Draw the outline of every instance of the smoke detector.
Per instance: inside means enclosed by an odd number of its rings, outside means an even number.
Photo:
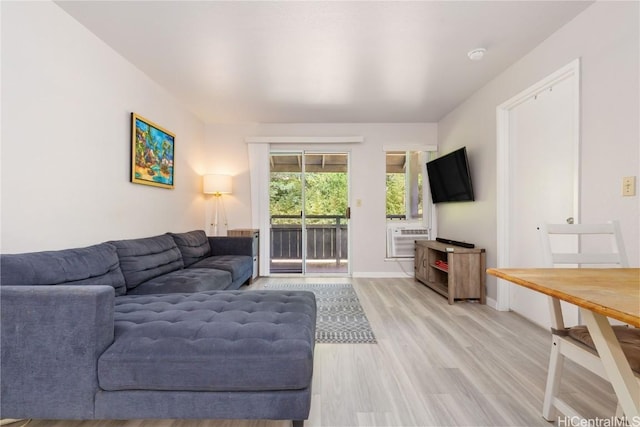
[[[486,52],[486,48],[477,48],[468,52],[468,56],[470,60],[474,61],[478,61],[481,60]]]

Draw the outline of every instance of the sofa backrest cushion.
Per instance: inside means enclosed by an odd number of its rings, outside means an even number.
[[[122,295],[126,293],[125,280],[122,273],[115,247],[107,243],[103,243],[83,248],[78,248],[55,251],[48,251],[18,254],[6,254],[0,255],[0,284],[8,286],[61,285],[108,285],[114,287],[117,295]]]
[[[144,282],[155,277],[183,268],[184,266],[180,251],[172,237],[168,235],[153,236],[155,237],[113,241],[108,242],[116,247],[121,269],[124,276],[127,289],[132,289]]]
[[[187,267],[211,255],[211,250],[208,238],[203,230],[195,230],[190,232],[180,233],[167,233],[172,236],[182,255],[184,266]]]

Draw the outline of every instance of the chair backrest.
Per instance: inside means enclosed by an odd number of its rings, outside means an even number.
[[[544,260],[546,265],[550,267],[560,264],[571,264],[579,266],[585,265],[594,266],[600,264],[605,264],[609,266],[628,267],[628,261],[623,242],[618,221],[609,221],[611,222],[600,224],[543,224],[539,227],[541,232],[543,243]],[[577,236],[578,240],[577,244],[579,248],[577,252],[570,253],[562,252],[555,252],[552,250],[551,239],[551,235],[570,235]],[[585,252],[581,251],[583,244],[582,237],[587,235],[609,235],[611,242],[611,246],[606,250],[595,252]]]

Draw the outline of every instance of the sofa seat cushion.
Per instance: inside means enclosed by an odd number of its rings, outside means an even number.
[[[122,273],[115,247],[106,243],[81,248],[18,254],[0,254],[0,284],[8,286],[19,286],[26,285],[30,286],[47,285],[106,285],[114,287],[116,295],[124,295],[126,291],[125,280]]]
[[[184,266],[187,267],[211,255],[211,250],[208,238],[203,230],[195,230],[190,232],[178,233],[167,233],[172,236],[182,255]]]
[[[253,260],[251,256],[235,255],[220,255],[218,256],[212,256],[204,259],[191,265],[190,269],[200,268],[217,269],[227,271],[231,273],[233,282],[234,281],[241,277],[250,277],[253,267]]]
[[[181,254],[173,238],[169,235],[161,235],[153,237],[112,241],[108,242],[116,247],[121,269],[125,279],[127,289],[132,289],[140,284],[158,276],[177,270],[182,269],[184,266]]]
[[[115,315],[115,341],[99,358],[98,374],[100,387],[105,390],[239,391],[290,390],[306,389],[310,384],[312,375],[316,309],[314,293],[300,291],[213,291],[204,293],[134,296],[128,295],[116,298]]]
[[[181,269],[151,279],[128,291],[127,294],[136,295],[179,293],[187,293],[226,289],[231,285],[232,281],[231,275],[228,271],[209,269]]]

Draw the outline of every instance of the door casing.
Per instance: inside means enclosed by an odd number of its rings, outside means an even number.
[[[580,171],[579,167],[580,127],[580,59],[575,60],[533,85],[497,107],[496,111],[497,121],[497,268],[511,267],[509,255],[510,251],[511,207],[511,188],[509,184],[513,169],[510,159],[510,150],[513,142],[510,137],[510,111],[540,93],[553,87],[553,85],[568,79],[572,79],[574,99],[572,103],[573,125],[574,164],[573,193],[573,211],[571,215],[576,223],[580,221],[579,212],[579,183]],[[502,311],[510,310],[509,291],[509,283],[498,278],[496,309]]]

